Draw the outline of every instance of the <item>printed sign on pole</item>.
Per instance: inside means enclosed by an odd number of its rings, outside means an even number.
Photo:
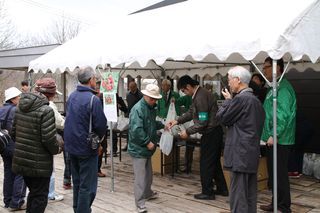
[[[117,122],[117,104],[116,95],[118,87],[119,76],[119,72],[104,72],[103,74],[102,72],[102,77],[100,89],[101,93],[103,93],[103,100],[104,112],[106,117],[109,122]]]

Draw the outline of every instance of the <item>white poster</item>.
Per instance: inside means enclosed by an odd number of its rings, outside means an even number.
[[[116,96],[118,85],[119,76],[119,72],[106,72],[102,73],[102,79],[101,83],[100,90],[103,94],[104,112],[108,122],[117,122],[117,101]]]
[[[107,118],[108,122],[117,122],[117,111],[116,94],[114,93],[103,93],[104,107],[104,112]]]

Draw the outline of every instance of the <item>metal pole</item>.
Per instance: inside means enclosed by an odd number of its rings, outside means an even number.
[[[273,60],[272,69],[272,76],[273,82],[272,80],[273,98],[273,200],[274,212],[277,212],[277,61],[275,60]]]
[[[111,145],[109,149],[110,149],[111,163],[111,192],[114,192],[114,169],[113,154],[113,136],[112,127],[113,123],[111,121],[110,123],[110,143]]]
[[[29,92],[31,92],[32,86],[32,74],[30,71],[28,74],[28,80]]]

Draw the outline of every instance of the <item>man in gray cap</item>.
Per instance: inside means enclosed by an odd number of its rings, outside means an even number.
[[[66,151],[70,154],[72,179],[73,183],[73,204],[74,212],[91,212],[91,206],[95,197],[97,189],[97,179],[98,157],[98,149],[93,149],[91,145],[88,141],[90,120],[91,120],[92,132],[102,138],[106,132],[107,126],[107,121],[99,98],[95,95],[96,79],[94,70],[90,67],[80,68],[78,75],[78,80],[80,83],[77,88],[69,97],[67,104],[64,137]]]

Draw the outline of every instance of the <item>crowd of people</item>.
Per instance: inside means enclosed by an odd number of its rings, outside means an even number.
[[[259,74],[252,75],[245,67],[237,66],[228,70],[228,88],[221,90],[224,101],[218,108],[217,97],[213,93],[200,86],[199,82],[186,75],[179,78],[177,88],[186,95],[181,96],[172,90],[172,82],[168,79],[162,80],[161,89],[155,84],[149,84],[141,92],[134,81],[130,82],[126,99],[127,105],[117,93],[117,107],[129,117],[128,144],[124,149],[131,156],[134,174],[133,188],[135,203],[138,212],[147,212],[146,201],[157,198],[159,194],[152,189],[153,175],[151,160],[160,138],[157,130],[162,129],[168,130],[175,126],[193,120],[192,125],[179,133],[180,140],[186,140],[195,133],[200,133],[200,173],[201,189],[199,193],[194,195],[194,199],[213,200],[218,196],[230,196],[230,212],[257,212],[257,172],[261,153],[260,141],[265,141],[269,180],[268,184],[273,193],[273,144],[277,140],[278,195],[277,200],[279,212],[291,212],[291,202],[288,172],[288,161],[290,152],[295,142],[296,110],[296,98],[293,88],[287,79],[283,78],[279,84],[277,98],[277,139],[273,139],[273,100],[272,89],[266,87],[266,80]],[[63,184],[64,190],[73,189],[73,208],[75,213],[90,212],[97,192],[98,177],[106,177],[100,170],[102,159],[101,147],[95,145],[100,141],[106,141],[107,133],[107,120],[103,111],[102,99],[94,70],[88,66],[80,69],[77,75],[79,83],[74,91],[70,94],[66,103],[65,117],[61,115],[53,101],[55,95],[60,93],[53,78],[42,78],[36,81],[35,86],[32,92],[27,81],[22,81],[21,90],[13,86],[5,90],[5,104],[0,109],[1,128],[8,130],[11,135],[12,140],[1,155],[4,163],[3,200],[5,207],[12,211],[26,209],[26,212],[44,212],[49,200],[61,201],[64,197],[55,192],[54,154],[63,153],[65,167]],[[177,119],[168,121],[165,125],[155,117],[166,118],[171,103],[175,104]],[[272,58],[267,58],[262,67],[267,80],[272,82]],[[231,181],[229,190],[224,176],[222,168],[231,171]],[[278,79],[284,70],[283,60],[279,59],[276,70]],[[260,205],[261,210],[270,212],[274,210],[273,199],[269,205]],[[186,161],[192,162],[192,148],[187,147]],[[225,142],[223,142],[223,125],[227,129]],[[118,146],[109,148],[111,153],[116,154]],[[115,136],[113,144],[118,144]],[[27,187],[29,192],[25,201]],[[223,167],[220,161],[223,155]],[[186,170],[191,171],[190,165]]]

